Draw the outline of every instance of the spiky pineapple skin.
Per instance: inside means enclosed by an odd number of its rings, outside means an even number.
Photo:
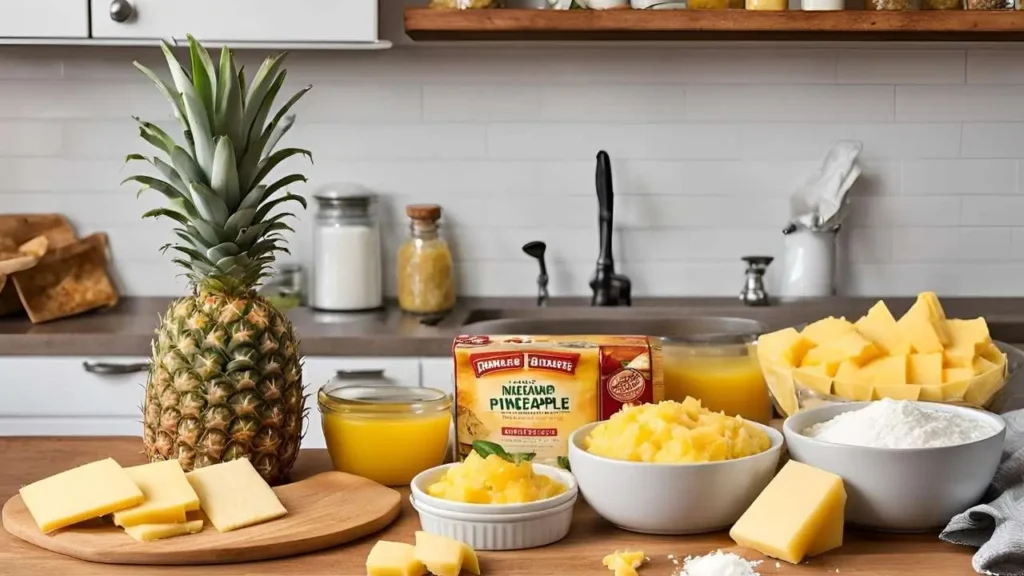
[[[246,456],[269,484],[284,482],[298,455],[305,419],[301,357],[291,321],[264,298],[251,291],[238,297],[207,292],[174,301],[162,319],[152,345],[153,356],[143,405],[145,453],[151,461],[178,459],[186,471]]]

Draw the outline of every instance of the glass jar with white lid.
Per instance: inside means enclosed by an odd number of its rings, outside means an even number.
[[[344,184],[328,186],[314,195],[318,205],[314,229],[314,256],[313,283],[310,304],[313,309],[336,312],[349,312],[379,309],[383,302],[381,241],[376,209],[376,195],[356,185]]]

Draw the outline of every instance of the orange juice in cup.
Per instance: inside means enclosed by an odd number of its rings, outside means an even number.
[[[690,396],[701,401],[703,406],[712,411],[724,413],[731,416],[740,416],[751,421],[768,424],[773,415],[773,406],[758,362],[753,338],[745,335],[729,335],[702,339],[684,340],[662,339],[665,399],[681,401]]]

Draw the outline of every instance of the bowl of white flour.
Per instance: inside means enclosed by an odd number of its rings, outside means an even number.
[[[1000,416],[977,409],[945,404],[885,399],[873,402],[855,402],[827,405],[803,410],[784,421],[784,433],[789,453],[793,459],[835,473],[843,478],[848,497],[846,507],[846,523],[874,530],[906,532],[930,531],[945,526],[952,517],[977,503],[983,496],[1000,461],[1006,426]]]

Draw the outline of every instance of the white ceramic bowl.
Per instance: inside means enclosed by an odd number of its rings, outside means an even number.
[[[784,432],[790,457],[809,465],[832,472],[843,478],[847,495],[845,518],[849,524],[882,531],[919,532],[944,527],[953,516],[978,503],[983,496],[1000,461],[1005,433],[1005,423],[999,416],[976,409],[945,404],[918,402],[923,408],[957,414],[986,422],[993,427],[993,436],[974,442],[955,446],[914,449],[873,448],[832,443],[805,436],[801,432],[810,426],[830,419],[840,414],[868,406],[869,402],[852,402],[805,409],[790,417],[784,422]]]
[[[559,541],[567,535],[571,525],[576,497],[548,510],[515,514],[473,514],[438,509],[418,501],[412,494],[409,499],[419,515],[422,529],[427,532],[463,541],[475,549],[496,551],[525,549],[543,546]]]
[[[556,467],[542,464],[533,464],[534,471],[538,474],[554,478],[567,486],[566,492],[553,497],[533,502],[520,504],[480,504],[456,502],[430,496],[426,491],[429,485],[441,478],[448,469],[458,463],[451,463],[429,469],[415,476],[410,484],[412,495],[416,501],[437,509],[474,514],[489,514],[493,515],[516,514],[549,510],[576,498],[578,491],[577,481],[573,475],[567,471]]]
[[[659,464],[616,460],[594,455],[585,450],[583,440],[598,423],[592,423],[578,429],[570,436],[569,449],[570,465],[579,485],[580,492],[597,513],[615,525],[629,531],[654,534],[695,534],[720,530],[729,526],[737,520],[769,482],[776,472],[783,443],[782,434],[767,426],[751,423],[768,434],[772,447],[759,454],[729,461],[689,464]]]

